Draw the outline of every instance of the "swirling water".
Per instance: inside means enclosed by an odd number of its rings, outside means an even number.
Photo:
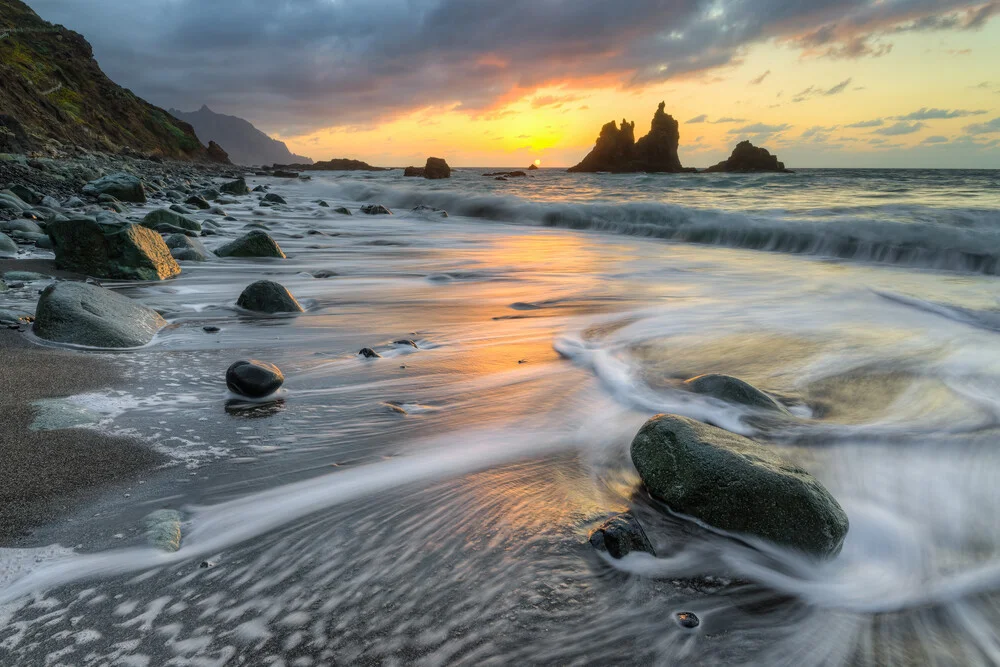
[[[14,664],[630,664],[1000,664],[1000,498],[997,444],[1000,398],[996,274],[1000,255],[1000,177],[995,172],[807,171],[791,175],[728,176],[572,175],[544,169],[528,178],[499,182],[464,169],[447,183],[404,180],[398,172],[314,174],[311,181],[268,181],[289,205],[262,209],[253,197],[227,209],[239,222],[222,222],[225,241],[251,222],[265,223],[290,257],[286,260],[220,260],[186,267],[183,276],[165,283],[120,286],[127,294],[163,311],[171,323],[147,349],[105,355],[132,376],[130,389],[85,399],[114,417],[103,427],[144,437],[178,463],[36,535],[36,545],[74,546],[0,581],[0,662]],[[627,445],[644,420],[659,411],[691,416],[764,441],[820,478],[845,507],[852,525],[842,555],[827,564],[708,530],[659,511],[638,487]],[[734,374],[779,396],[795,417],[776,422],[680,388],[682,380],[708,371]],[[603,560],[586,543],[587,532],[609,514],[630,507],[640,516],[659,554]],[[224,390],[224,368],[244,356],[274,361],[289,377],[277,402],[241,406]],[[308,308],[297,317],[255,318],[232,306],[243,286],[262,277],[280,281]],[[182,549],[170,554],[145,547],[140,518],[160,507],[183,511]],[[393,217],[358,216],[356,207],[374,200],[396,209]],[[695,611],[703,623],[692,631],[673,621],[675,611]],[[407,210],[419,204],[447,208],[450,218]],[[351,218],[317,205],[319,199],[356,210]],[[356,356],[364,345],[380,351],[380,360]]]

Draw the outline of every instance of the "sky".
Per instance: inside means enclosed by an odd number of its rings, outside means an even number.
[[[569,166],[583,159],[604,123],[625,118],[636,121],[636,136],[644,134],[660,100],[680,123],[680,157],[685,166],[704,167],[724,159],[739,140],[748,139],[773,151],[790,167],[905,167],[1000,168],[1000,0],[618,0],[293,0],[27,0],[43,18],[81,32],[91,42],[100,65],[112,79],[161,107],[194,110],[205,104],[217,112],[244,117],[300,154],[319,160],[346,156],[385,166],[421,165],[428,155],[444,157],[454,166]]]

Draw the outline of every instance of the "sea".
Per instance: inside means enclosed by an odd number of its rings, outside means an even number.
[[[83,350],[123,369],[126,387],[65,398],[96,418],[85,426],[140,438],[168,456],[171,463],[72,511],[0,557],[0,664],[9,665],[646,665],[997,665],[1000,654],[1000,171],[803,169],[790,174],[575,174],[544,168],[504,180],[464,167],[444,181],[404,178],[401,172],[310,172],[309,180],[247,177],[288,202],[261,208],[255,194],[223,207],[232,219],[211,216],[220,234],[202,238],[209,249],[261,225],[280,243],[288,259],[223,259],[184,263],[181,276],[161,283],[105,284],[159,311],[170,322],[147,347],[127,351]],[[658,412],[684,415],[753,438],[818,477],[844,508],[851,525],[841,555],[827,562],[728,535],[664,511],[644,493],[629,457],[629,443],[643,423]],[[731,374],[771,394],[790,410],[787,420],[762,420],[751,409],[685,390],[684,380],[707,373]],[[593,550],[587,536],[610,515],[627,510],[638,516],[657,552],[614,559]],[[227,392],[225,369],[239,359],[260,359],[280,366],[287,380],[277,396],[254,404]],[[298,315],[258,316],[234,306],[243,287],[262,278],[284,284],[307,311]],[[169,552],[149,545],[145,517],[164,508],[180,514],[181,548]],[[393,215],[364,216],[363,204],[383,204]],[[694,629],[678,622],[681,612],[698,616]]]

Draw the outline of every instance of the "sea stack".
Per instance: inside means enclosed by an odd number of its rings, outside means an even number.
[[[763,172],[781,172],[790,173],[782,162],[778,161],[777,157],[764,148],[755,146],[748,140],[744,140],[737,145],[728,159],[708,168],[705,172],[735,172],[740,173]]]
[[[641,172],[658,173],[674,173],[695,171],[683,167],[678,156],[679,136],[678,121],[665,112],[665,103],[661,102],[653,117],[649,133],[636,142],[634,134],[635,123],[623,119],[619,128],[613,120],[603,127],[594,149],[577,165],[570,168],[568,172],[592,172],[631,173]]]

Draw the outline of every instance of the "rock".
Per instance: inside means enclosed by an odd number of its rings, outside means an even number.
[[[392,344],[396,345],[415,348],[418,348],[418,345],[413,340],[407,339],[394,340]]]
[[[732,376],[717,374],[707,374],[687,380],[684,384],[687,388],[696,393],[710,395],[725,401],[778,412],[787,412],[780,404],[764,392],[741,380]]]
[[[262,185],[256,185],[252,190],[252,192],[262,192],[266,191],[267,187],[268,186]]]
[[[143,519],[143,526],[146,534],[147,540],[150,545],[168,552],[176,552],[181,547],[182,533],[182,515],[176,510],[163,509],[152,512]]]
[[[700,620],[697,615],[691,612],[679,612],[674,615],[677,622],[682,628],[689,629],[694,629],[700,625]]]
[[[130,348],[148,344],[158,330],[167,323],[158,313],[119,294],[96,285],[73,282],[57,282],[43,290],[37,306],[34,332],[38,337],[56,342],[106,348]]]
[[[278,194],[273,193],[265,194],[262,200],[263,201],[280,204],[287,204],[286,200]]]
[[[22,311],[9,309],[0,308],[0,323],[11,326],[17,326],[30,323],[34,320],[34,316],[28,313]]]
[[[631,459],[648,491],[676,512],[693,517],[715,528],[759,538],[821,557],[831,557],[839,552],[848,529],[848,516],[821,483],[803,470],[787,463],[769,448],[747,438],[687,418],[674,415],[657,415],[645,423],[631,443]]]
[[[301,175],[297,172],[288,171],[280,170],[276,170],[272,172],[271,171],[271,175],[277,178],[297,179]]]
[[[246,234],[216,249],[215,254],[220,257],[263,257],[286,258],[285,254],[277,243],[265,232],[261,230],[252,230]]]
[[[211,208],[211,204],[205,199],[199,195],[192,195],[186,199],[184,203],[201,210],[207,210]]]
[[[48,234],[54,244],[56,267],[94,277],[127,280],[160,280],[178,275],[181,271],[161,237],[153,231],[139,225],[127,224],[121,227],[113,223],[104,225],[90,218],[78,217],[48,224]]]
[[[431,215],[443,218],[448,218],[449,216],[445,210],[425,205],[419,205],[410,210],[414,213],[426,215]]]
[[[203,248],[175,248],[171,249],[171,255],[177,262],[184,261],[203,262],[208,261],[210,256],[207,250]]]
[[[233,363],[226,372],[226,380],[227,386],[233,393],[251,398],[263,398],[272,394],[282,386],[284,379],[282,372],[275,365],[257,360],[244,360]]]
[[[352,214],[350,210],[345,207],[341,206],[333,209],[334,212],[342,215],[346,215],[351,216]]]
[[[323,279],[337,276],[339,274],[331,270],[317,270],[311,274],[314,278]]]
[[[30,187],[22,184],[13,184],[7,189],[24,202],[33,205],[41,204],[44,197],[42,194]]]
[[[38,233],[44,233],[40,226],[30,219],[22,219],[0,222],[0,230],[7,233],[20,232],[37,234]]]
[[[3,279],[12,282],[21,282],[30,283],[37,282],[41,280],[52,280],[52,276],[48,276],[43,273],[36,273],[33,271],[9,271],[3,275]]]
[[[440,158],[430,157],[423,168],[417,167],[408,167],[404,169],[404,176],[409,177],[423,177],[427,179],[441,179],[450,178],[451,174],[451,169],[448,165],[445,160]]]
[[[789,173],[784,164],[762,147],[756,147],[749,140],[744,140],[737,145],[728,159],[704,170],[708,172],[736,172],[740,173],[761,172],[784,172]]]
[[[112,196],[121,201],[135,203],[146,203],[146,196],[143,184],[137,177],[123,173],[115,173],[95,180],[84,186],[82,193],[95,197],[105,194]]]
[[[484,173],[483,176],[490,177],[519,178],[527,176],[526,172],[522,171],[502,171],[500,172],[496,172]]]
[[[391,210],[384,206],[379,204],[367,204],[360,207],[360,212],[367,215],[392,215]]]
[[[214,141],[210,140],[207,147],[207,155],[211,161],[222,164],[231,164],[230,158],[225,150]]]
[[[5,257],[7,258],[16,256],[18,250],[18,246],[10,237],[3,233],[0,233],[0,257]]]
[[[146,215],[141,222],[142,226],[152,229],[157,230],[159,226],[166,225],[175,228],[184,229],[199,233],[202,231],[202,225],[197,220],[168,209],[159,209],[151,212]]]
[[[618,559],[633,552],[644,552],[656,556],[655,551],[638,521],[631,513],[623,513],[611,517],[591,533],[589,540],[592,546],[599,551],[606,552],[612,557]]]
[[[243,178],[238,178],[234,181],[231,181],[220,186],[219,187],[219,191],[227,194],[228,195],[246,195],[250,194],[250,188],[247,187],[247,183]]]
[[[538,170],[539,169],[538,165],[534,164],[531,164],[527,169],[530,171]]]
[[[30,209],[30,205],[23,201],[19,197],[8,192],[0,192],[0,210],[4,210],[19,214],[24,211]]]
[[[369,359],[376,358],[381,358],[381,356],[371,348],[365,347],[359,351],[358,355],[362,356]]]
[[[272,281],[262,280],[253,283],[244,289],[237,301],[237,306],[251,311],[271,314],[278,313],[285,313],[304,312],[303,308],[284,286]]]
[[[222,330],[217,326],[211,325],[201,327],[205,333],[217,333]]]
[[[4,279],[0,279],[0,292],[4,292],[8,291],[8,286]]]
[[[320,200],[317,202],[318,206],[326,208],[330,208],[330,206],[326,201]]]
[[[623,119],[620,129],[613,120],[603,127],[593,150],[577,165],[567,170],[571,172],[605,172],[618,173],[695,171],[683,168],[678,157],[679,133],[677,121],[664,111],[665,103],[661,102],[652,120],[650,132],[636,143],[634,135],[635,123]]]

